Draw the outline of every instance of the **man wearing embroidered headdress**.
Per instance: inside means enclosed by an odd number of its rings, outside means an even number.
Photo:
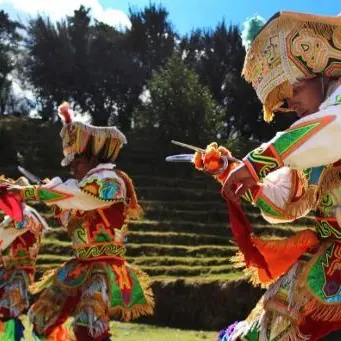
[[[0,332],[0,340],[19,341],[23,339],[24,335],[24,327],[19,317],[26,312],[30,306],[28,289],[34,278],[36,260],[39,252],[43,232],[47,229],[47,224],[35,209],[24,203],[18,203],[22,212],[21,219],[5,215],[3,220],[0,225],[0,318],[1,323]],[[0,181],[0,185],[29,185],[28,181],[22,177],[15,181],[1,176]]]
[[[140,270],[127,264],[125,260],[125,249],[124,245],[127,232],[127,219],[138,218],[142,210],[138,204],[133,184],[129,176],[125,173],[115,168],[114,162],[126,138],[116,127],[97,127],[82,123],[72,121],[72,112],[66,102],[59,107],[59,113],[64,119],[65,124],[61,132],[64,153],[63,166],[70,166],[74,178],[64,182],[59,178],[54,178],[45,185],[17,188],[12,190],[21,193],[21,197],[26,200],[37,200],[56,207],[55,212],[71,238],[74,255],[68,262],[56,270],[52,276],[46,275],[45,289],[39,298],[30,309],[29,316],[38,340],[69,340],[67,329],[62,325],[68,317],[74,317],[73,328],[77,340],[92,340],[101,341],[110,339],[109,318],[115,317],[127,320],[153,313],[153,298],[147,275]],[[41,289],[40,285],[35,285],[35,288]]]
[[[281,12],[271,18],[254,39],[247,53],[242,73],[247,81],[251,82],[263,104],[265,121],[271,121],[275,112],[295,111],[299,119],[287,130],[279,133],[270,141],[250,152],[242,161],[230,164],[224,173],[215,176],[223,185],[222,193],[229,206],[232,231],[241,252],[234,260],[245,267],[253,283],[268,288],[266,293],[245,321],[237,322],[220,334],[219,340],[259,340],[264,341],[283,340],[319,340],[333,331],[341,328],[341,83],[341,17],[326,17],[301,13]],[[315,218],[316,230],[306,229],[287,239],[281,240],[267,240],[254,236],[248,222],[241,212],[239,197],[247,199],[260,209],[264,218],[271,223],[291,222],[313,211]],[[204,154],[197,153],[194,160],[197,168],[213,170],[220,167],[218,160],[224,154],[230,155],[229,151],[212,143]]]

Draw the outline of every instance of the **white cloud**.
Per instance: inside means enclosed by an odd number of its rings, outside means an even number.
[[[94,18],[107,24],[121,29],[130,28],[131,24],[127,14],[120,10],[110,8],[104,9],[98,0],[21,0],[0,0],[0,4],[10,4],[15,10],[30,14],[28,15],[44,14],[50,17],[54,21],[59,20],[67,15],[72,15],[74,10],[78,9],[82,5],[86,8],[91,8],[91,14]]]

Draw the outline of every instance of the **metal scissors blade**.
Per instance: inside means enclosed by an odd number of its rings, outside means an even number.
[[[33,183],[40,184],[42,181],[39,177],[33,174],[24,168],[20,166],[17,166],[18,169],[29,181]]]
[[[200,152],[204,154],[206,153],[206,150],[189,144],[183,143],[178,141],[172,140],[171,142],[176,145],[180,146],[193,150],[197,152]],[[241,162],[238,159],[231,156],[225,156],[223,157],[227,159],[226,160],[233,162]]]
[[[187,162],[191,163],[193,159],[194,155],[195,154],[178,154],[176,155],[169,156],[164,159],[168,162]]]
[[[200,148],[192,145],[177,141],[173,140],[170,142],[172,143],[179,146],[193,150],[198,152],[205,153],[205,149]]]

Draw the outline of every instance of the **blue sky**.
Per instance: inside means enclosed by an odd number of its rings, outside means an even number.
[[[181,35],[190,32],[192,28],[213,27],[224,18],[226,22],[241,25],[248,18],[256,14],[268,19],[276,12],[280,10],[286,10],[306,12],[327,15],[336,15],[341,12],[341,0],[233,0],[160,0],[153,3],[161,4],[167,8],[170,14],[170,19],[176,29]],[[127,18],[129,6],[141,9],[149,4],[151,0],[0,0],[0,8],[4,9],[10,13],[11,17],[25,19],[29,15],[35,15],[38,11],[42,11],[56,20],[68,14],[72,14],[72,11],[77,8],[82,4],[93,9],[94,16],[101,20],[114,25],[120,24],[129,27],[129,22]]]
[[[165,0],[154,2],[164,5],[169,11],[171,20],[174,24],[176,29],[181,33],[189,32],[194,27],[214,27],[224,17],[227,23],[241,24],[246,18],[257,14],[262,16],[266,19],[270,18],[274,13],[281,10],[285,10],[307,12],[328,15],[336,15],[341,12],[341,1],[337,0],[237,0]],[[142,7],[149,4],[149,0],[124,1],[104,0],[100,0],[104,7],[116,5],[115,7],[124,11],[128,12],[129,5],[137,7]]]

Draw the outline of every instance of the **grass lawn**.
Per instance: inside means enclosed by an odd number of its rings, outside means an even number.
[[[148,325],[143,324],[131,323],[111,322],[111,326],[112,340],[119,341],[192,341],[209,340],[216,341],[217,332],[196,331],[175,329],[171,328]],[[31,328],[26,318],[22,318],[25,328],[25,341],[31,341],[32,337],[30,332]],[[71,323],[69,319],[68,324]]]
[[[171,341],[176,340],[183,341],[210,340],[215,341],[217,334],[216,332],[190,331],[185,330],[175,329],[164,327],[159,327],[148,325],[139,324],[131,323],[124,323],[112,322],[111,330],[113,335],[112,339],[116,341],[162,341]]]

